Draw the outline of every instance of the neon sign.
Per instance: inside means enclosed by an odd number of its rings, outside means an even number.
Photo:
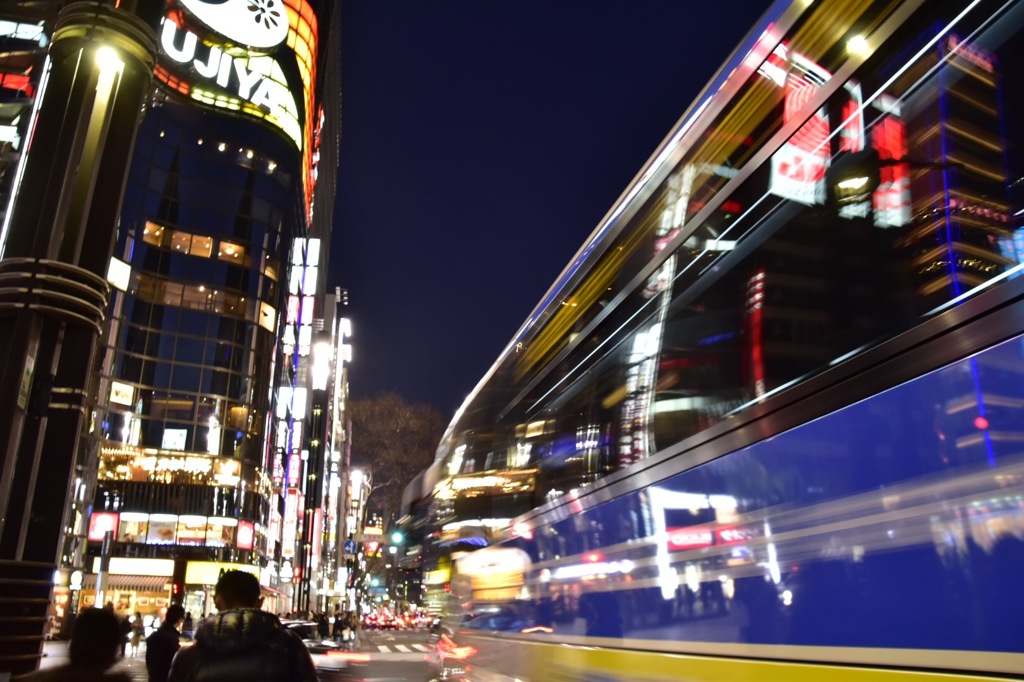
[[[218,107],[241,111],[261,117],[281,129],[299,148],[303,149],[303,134],[297,105],[281,66],[273,57],[257,55],[238,57],[230,55],[219,47],[202,42],[196,34],[179,26],[165,16],[162,22],[160,43],[163,54],[174,62],[189,66],[197,79],[188,90],[191,97]],[[230,92],[227,98],[199,86],[204,81],[207,86]]]

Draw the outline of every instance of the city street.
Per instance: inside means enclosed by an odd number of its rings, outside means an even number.
[[[353,660],[351,667],[346,671],[333,673],[321,669],[321,680],[328,682],[332,680],[404,680],[410,682],[420,682],[431,679],[431,665],[429,661],[431,648],[427,641],[428,633],[424,630],[400,631],[387,630],[381,631],[369,630],[363,632],[354,653],[358,655],[358,660]]]
[[[353,652],[349,666],[343,670],[329,670],[334,666],[323,661],[318,666],[320,678],[323,682],[356,680],[361,681],[383,680],[421,682],[431,679],[431,666],[428,659],[431,648],[427,642],[428,633],[424,630],[408,631],[365,631]],[[128,672],[136,682],[147,682],[145,663],[145,643],[135,657],[128,656],[118,661],[113,670]],[[44,656],[39,668],[46,669],[67,663],[67,642],[52,640],[44,643]]]

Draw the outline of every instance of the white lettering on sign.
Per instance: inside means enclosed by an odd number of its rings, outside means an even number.
[[[235,57],[224,52],[221,48],[201,42],[196,34],[181,28],[165,17],[162,22],[161,39],[161,51],[173,62],[191,67],[197,78],[190,82],[191,97],[213,105],[238,110],[238,100],[247,101],[259,109],[262,114],[256,114],[279,128],[302,149],[302,133],[296,100],[287,86],[287,79],[277,61],[272,57],[260,55]],[[229,92],[237,101],[227,101],[203,91],[203,84],[196,79],[201,79]]]

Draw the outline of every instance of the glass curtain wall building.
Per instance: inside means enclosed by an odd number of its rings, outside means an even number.
[[[289,0],[258,23],[232,16],[230,7],[184,0],[170,5],[157,30],[160,51],[154,92],[140,129],[130,171],[109,278],[114,288],[104,338],[106,344],[91,392],[95,401],[79,457],[80,469],[63,561],[85,573],[80,606],[112,602],[118,611],[156,616],[171,601],[183,602],[195,617],[212,609],[212,587],[221,571],[234,567],[260,575],[270,611],[292,609],[292,577],[281,573],[280,511],[286,492],[272,474],[287,465],[273,443],[279,383],[301,387],[311,379],[286,358],[281,337],[286,329],[291,258],[297,242],[326,252],[329,245],[340,102],[337,65],[317,57],[338,53],[327,47],[331,13],[306,0]],[[304,414],[290,420],[288,439],[301,452],[316,435]],[[307,319],[323,317],[325,277],[306,290]],[[303,462],[293,483],[299,492],[319,473]],[[109,537],[110,567],[98,578],[105,537]],[[317,98],[318,82],[331,84],[326,97]],[[296,523],[301,525],[303,509],[295,508]],[[338,25],[329,34],[337,42]]]

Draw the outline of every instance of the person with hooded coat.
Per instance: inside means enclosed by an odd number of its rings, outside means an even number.
[[[277,617],[260,609],[262,602],[259,583],[255,576],[244,571],[230,570],[223,573],[215,587],[214,601],[219,612],[202,620],[196,628],[194,645],[179,651],[173,660],[167,682],[195,682],[199,680],[215,680],[222,682],[318,682],[316,670],[306,647],[297,635],[283,627]]]

